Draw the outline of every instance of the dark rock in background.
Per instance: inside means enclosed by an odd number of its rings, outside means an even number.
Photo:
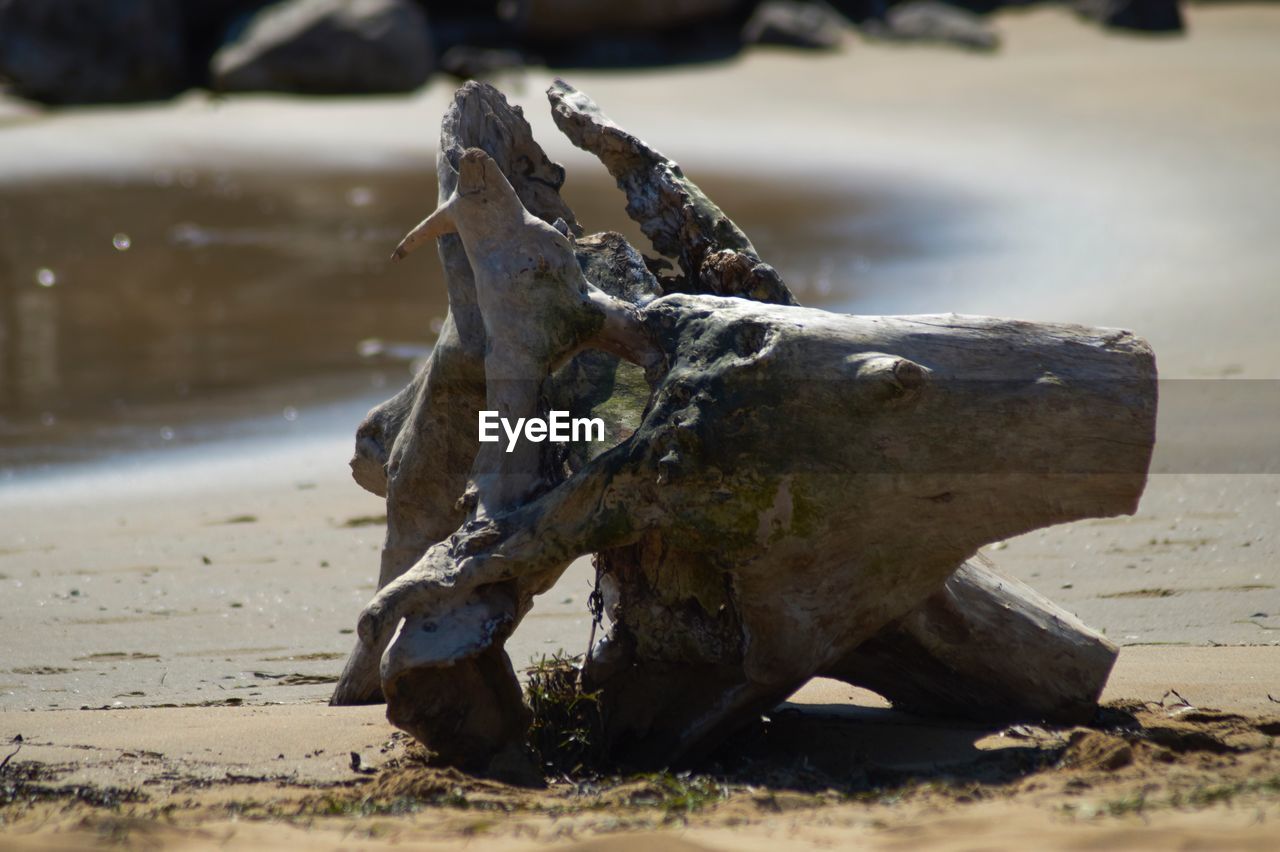
[[[474,47],[463,44],[457,44],[447,49],[439,60],[439,70],[463,80],[472,79],[484,79],[496,74],[522,68],[531,63],[525,55],[517,50],[497,48]]]
[[[740,32],[740,22],[729,24],[714,21],[682,28],[668,33],[643,33],[607,35],[555,43],[537,42],[534,47],[548,67],[560,69],[593,68],[630,69],[723,61],[739,54],[743,47]]]
[[[51,104],[74,104],[150,100],[171,96],[187,85],[182,19],[178,3],[168,0],[0,0],[0,73],[13,93],[25,98]]]
[[[1110,28],[1163,33],[1181,32],[1185,29],[1183,19],[1177,0],[1083,0],[1076,5],[1077,12],[1085,17],[1099,22]]]
[[[209,82],[209,64],[212,56],[224,43],[230,31],[238,25],[242,26],[254,12],[271,4],[275,0],[169,0],[170,4],[179,7],[183,20],[183,32],[188,83],[193,86],[207,86]]]
[[[718,61],[735,55],[742,50],[741,28],[755,3],[750,0],[646,0],[642,2],[602,2],[598,0],[502,0],[497,6],[499,18],[513,42],[536,52],[549,66],[557,68],[636,68]]]
[[[849,25],[846,18],[824,3],[795,0],[764,0],[755,9],[741,31],[744,44],[767,44],[816,49],[832,50],[840,48]]]
[[[630,0],[193,0],[0,0],[0,86],[22,97],[54,105],[147,100],[168,97],[194,85],[226,91],[268,90],[312,94],[349,94],[410,91],[425,83],[438,56],[440,70],[460,78],[482,77],[537,63],[559,68],[635,68],[718,61],[737,55],[746,45],[771,44],[817,49],[839,49],[850,21],[871,39],[944,43],[982,51],[998,48],[998,34],[979,16],[1003,7],[1039,5],[1040,0]],[[1168,33],[1183,31],[1183,20],[1177,0],[1045,0],[1074,7],[1081,16],[1113,29]]]
[[[497,5],[500,18],[511,25],[517,33],[537,41],[561,41],[588,36],[644,32],[662,32],[689,25],[726,17],[745,4],[740,0],[641,0],[637,2],[607,2],[603,0],[504,0]]]
[[[973,50],[991,51],[999,47],[999,37],[995,30],[976,14],[936,0],[909,0],[904,3],[890,7],[885,14],[883,21],[869,20],[863,24],[863,33],[876,38],[901,41],[945,43]]]
[[[287,0],[257,12],[239,36],[222,47],[212,59],[213,88],[223,91],[277,91],[310,94],[352,94],[411,91],[424,84],[432,69],[432,49],[425,12],[409,0]]]
[[[1115,29],[1155,32],[1180,32],[1185,28],[1178,0],[948,0],[938,5],[958,8],[980,15],[986,15],[1004,8],[1028,8],[1046,5],[1073,6],[1081,16]],[[894,0],[828,0],[838,11],[873,36],[884,35],[891,9],[914,5],[914,0],[899,3]]]

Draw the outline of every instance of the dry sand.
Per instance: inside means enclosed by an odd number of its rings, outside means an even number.
[[[540,848],[549,840],[591,839],[579,849],[651,849],[627,828],[664,828],[663,847],[729,849],[848,845],[876,848],[1277,848],[1280,844],[1280,768],[1262,733],[1242,722],[1201,721],[1200,744],[1164,764],[1141,739],[1127,768],[1065,768],[936,790],[920,767],[973,764],[979,752],[1014,742],[1058,761],[1067,732],[1013,731],[1009,736],[900,718],[839,684],[815,682],[794,699],[813,717],[854,700],[872,709],[843,711],[838,727],[852,779],[867,766],[913,772],[914,786],[866,800],[758,785],[690,812],[659,797],[524,804],[517,792],[465,788],[449,805],[397,816],[392,795],[355,807],[380,780],[351,770],[350,751],[374,768],[408,759],[377,708],[329,709],[320,704],[351,643],[354,618],[374,587],[382,505],[349,482],[344,465],[360,404],[291,440],[193,448],[0,485],[0,631],[0,743],[23,736],[10,768],[46,764],[52,777],[29,780],[63,792],[31,808],[0,808],[6,846],[57,848],[125,838],[138,845],[371,847],[391,843]],[[689,167],[732,159],[804,178],[826,168],[851,185],[903,184],[973,214],[938,218],[947,239],[974,244],[969,263],[930,259],[860,275],[873,310],[982,312],[1133,327],[1153,342],[1166,378],[1280,377],[1275,278],[1280,271],[1280,110],[1268,92],[1280,74],[1280,8],[1191,8],[1191,38],[1151,41],[1102,35],[1054,11],[1001,17],[1007,48],[999,57],[856,46],[834,59],[758,51],[731,65],[639,75],[576,74],[573,81]],[[1222,383],[1235,408],[1226,418],[1205,394],[1162,414],[1157,470],[1136,516],[1044,530],[989,549],[990,558],[1103,630],[1124,648],[1106,697],[1172,703],[1171,689],[1194,705],[1265,716],[1280,697],[1280,483],[1274,383]],[[8,181],[66,169],[122,173],[194,163],[279,162],[298,157],[377,167],[396,157],[419,162],[449,88],[440,82],[414,98],[316,104],[261,98],[13,118],[0,135],[0,174]],[[586,567],[579,563],[540,603],[509,645],[517,662],[562,646],[576,652],[586,642]],[[545,74],[519,78],[534,127],[571,172],[586,162],[557,143],[539,96]],[[150,799],[134,803],[66,792],[69,784],[142,789]],[[317,785],[325,789],[345,803],[320,817]],[[777,168],[762,159],[775,143],[794,155]],[[1167,723],[1173,707],[1149,706],[1148,727]],[[822,756],[822,735],[796,746]],[[498,809],[462,805],[467,797],[499,802]]]

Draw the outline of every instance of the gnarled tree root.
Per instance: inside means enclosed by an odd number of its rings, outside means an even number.
[[[558,126],[606,162],[655,249],[679,261],[681,275],[655,280],[640,257],[617,236],[584,238],[556,193],[563,173],[543,158],[521,118],[494,89],[470,83],[460,91],[442,129],[442,206],[405,240],[405,251],[438,236],[457,317],[446,326],[447,343],[410,388],[369,416],[361,430],[353,469],[362,485],[387,495],[389,527],[379,593],[360,619],[360,640],[334,700],[368,699],[376,679],[389,699],[389,717],[421,738],[446,762],[476,768],[511,755],[527,723],[501,643],[576,555],[597,553],[612,626],[584,672],[606,704],[606,736],[618,757],[658,764],[691,758],[816,674],[869,686],[910,709],[992,718],[1078,719],[1090,711],[1114,662],[1115,647],[1030,590],[966,561],[984,544],[1053,523],[1133,511],[1144,484],[1154,436],[1155,366],[1147,345],[1125,331],[969,317],[855,317],[802,309],[740,231],[671,162],[613,124],[582,94],[561,83],[549,92]],[[473,417],[481,404],[524,416],[544,411],[551,397],[588,412],[617,399],[617,378],[629,362],[649,386],[639,427],[612,449],[588,460],[531,442],[510,455],[476,443]]]

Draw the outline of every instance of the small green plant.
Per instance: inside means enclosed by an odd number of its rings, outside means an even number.
[[[525,699],[534,716],[527,736],[543,773],[572,776],[602,768],[605,758],[604,728],[599,693],[583,691],[577,658],[558,652],[549,657],[544,656],[526,670]]]
[[[1175,794],[1169,801],[1173,807],[1206,808],[1219,803],[1230,802],[1239,795],[1250,795],[1273,796],[1280,793],[1280,774],[1267,778],[1220,784],[1209,784],[1198,786],[1185,794]]]
[[[1131,814],[1141,814],[1148,804],[1144,793],[1137,793],[1108,801],[1104,805],[1105,811],[1111,816],[1116,817]]]
[[[665,811],[667,819],[678,819],[726,798],[729,792],[728,788],[712,777],[705,775],[697,775],[687,772],[675,773],[665,772],[644,777],[651,783],[659,798],[653,804]]]

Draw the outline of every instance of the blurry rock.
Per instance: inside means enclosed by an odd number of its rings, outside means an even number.
[[[212,85],[220,91],[280,91],[310,94],[349,94],[410,91],[424,84],[431,70],[432,52],[425,13],[409,0],[288,0],[255,13],[239,38],[221,48],[212,58]]]
[[[889,8],[882,20],[868,20],[863,25],[863,32],[872,37],[892,40],[946,43],[974,50],[995,50],[999,45],[999,36],[982,18],[970,12],[936,0],[911,0]]]
[[[881,20],[888,5],[887,0],[827,0],[829,5],[850,21],[858,25],[870,19]]]
[[[242,23],[253,13],[270,4],[275,0],[169,0],[170,4],[180,8],[184,26],[184,38],[188,79],[194,85],[207,85],[209,81],[209,65],[212,55],[223,43],[235,24]]]
[[[520,51],[506,49],[484,48],[463,45],[457,45],[445,51],[439,62],[439,70],[463,80],[488,78],[502,72],[522,68],[526,63],[526,58]]]
[[[1077,12],[1083,16],[1112,28],[1151,32],[1184,32],[1184,23],[1177,0],[1081,0],[1076,5]]]
[[[607,2],[603,0],[502,0],[498,7],[499,16],[523,35],[536,40],[559,41],[595,34],[662,31],[726,16],[742,5],[741,0],[642,0],[638,2]]]
[[[169,0],[0,0],[0,77],[8,81],[10,90],[21,97],[52,104],[111,102],[154,99],[170,96],[183,88],[185,79],[180,4]]]
[[[754,11],[742,30],[742,41],[748,44],[767,44],[827,50],[837,49],[841,46],[847,25],[843,17],[824,3],[802,2],[798,0],[765,0]]]
[[[636,33],[612,35],[605,34],[555,43],[542,42],[537,45],[545,65],[560,68],[606,68],[629,69],[722,61],[742,52],[741,22],[728,26],[713,22],[693,25],[674,31],[663,33]]]
[[[180,8],[189,37],[197,36],[206,39],[219,39],[226,34],[228,29],[237,19],[255,12],[278,1],[276,0],[168,0],[170,4]]]

